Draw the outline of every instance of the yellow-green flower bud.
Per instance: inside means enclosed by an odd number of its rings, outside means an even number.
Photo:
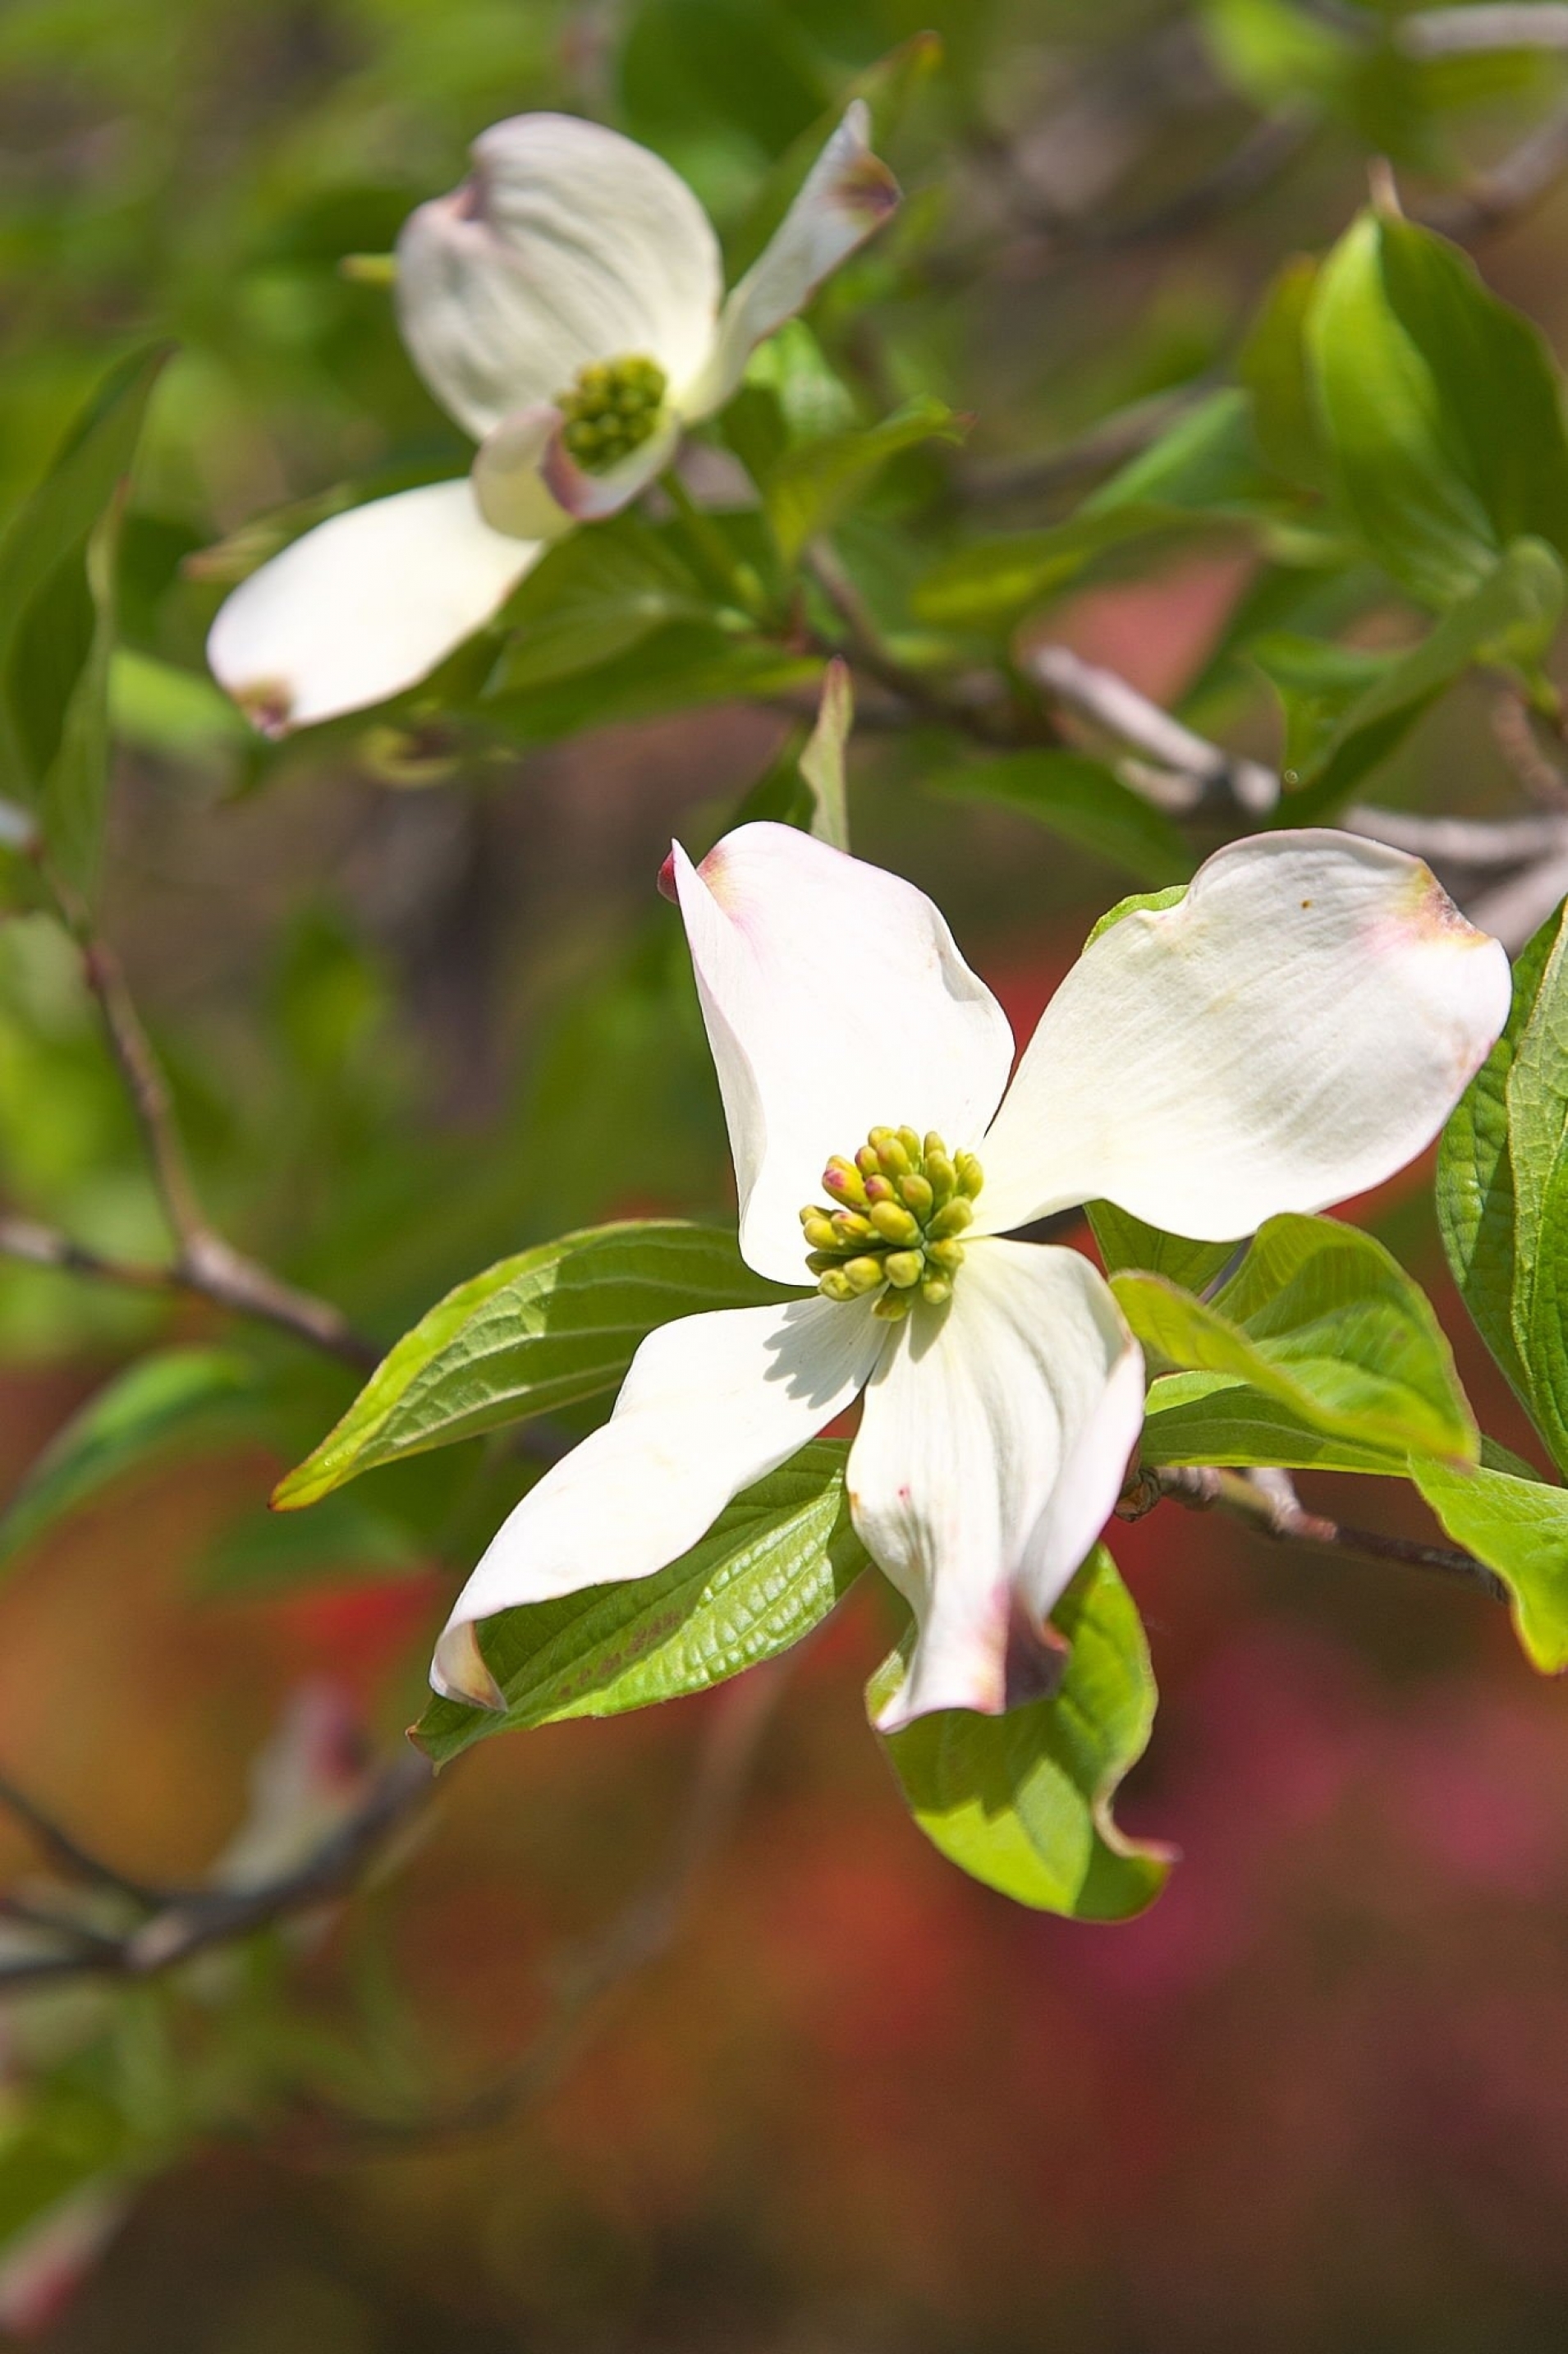
[[[929,1223],[928,1231],[934,1239],[946,1239],[960,1234],[971,1224],[974,1214],[972,1201],[960,1193],[937,1213]]]
[[[863,1206],[866,1198],[862,1173],[852,1161],[835,1155],[829,1162],[823,1173],[822,1182],[825,1189],[841,1202],[854,1206]]]
[[[935,1206],[935,1197],[931,1184],[923,1174],[913,1173],[898,1180],[896,1191],[906,1207],[921,1223],[929,1218]]]
[[[929,1264],[939,1270],[951,1275],[963,1262],[966,1246],[960,1241],[952,1239],[927,1240],[925,1246],[925,1255]]]
[[[909,1211],[894,1203],[877,1202],[869,1212],[870,1223],[885,1241],[898,1246],[908,1246],[919,1241],[922,1227]]]
[[[919,1283],[925,1274],[925,1261],[923,1253],[914,1248],[889,1253],[881,1262],[881,1267],[887,1280],[899,1289],[906,1289]]]
[[[875,1241],[876,1230],[870,1218],[856,1211],[838,1210],[831,1214],[830,1222],[836,1246],[842,1249],[847,1246],[856,1247]]]
[[[809,1207],[800,1212],[800,1221],[805,1240],[811,1249],[819,1251],[832,1251],[840,1240],[832,1219],[816,1209]]]
[[[920,1288],[922,1298],[928,1305],[937,1306],[944,1304],[951,1298],[953,1287],[950,1277],[938,1274],[928,1274],[922,1282]]]
[[[956,1156],[956,1165],[959,1185],[963,1194],[972,1199],[980,1194],[983,1185],[983,1173],[979,1161],[972,1152],[963,1151]]]
[[[885,1291],[874,1306],[873,1312],[875,1317],[890,1321],[899,1320],[907,1316],[913,1307],[916,1295],[913,1290],[888,1289]]]
[[[927,1139],[927,1148],[925,1157],[925,1174],[932,1187],[936,1204],[939,1208],[951,1199],[958,1187],[957,1172],[951,1160],[938,1143],[932,1150],[932,1140]]]
[[[665,372],[652,360],[642,355],[628,355],[615,360],[588,363],[578,373],[572,386],[556,398],[563,418],[562,440],[574,461],[587,471],[600,472],[613,467],[649,440],[658,429],[666,387]]]
[[[842,1270],[843,1276],[856,1296],[863,1296],[879,1288],[885,1279],[888,1261],[870,1255],[856,1257],[845,1262]]]

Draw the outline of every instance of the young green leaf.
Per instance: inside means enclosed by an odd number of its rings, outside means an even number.
[[[578,1717],[615,1714],[706,1689],[794,1645],[830,1612],[865,1566],[865,1555],[852,1528],[843,1490],[844,1445],[814,1441],[784,1466],[733,1500],[702,1542],[658,1574],[501,1613],[480,1629],[482,1654],[507,1702],[504,1711],[476,1710],[446,1699],[433,1700],[413,1732],[421,1747],[440,1766],[491,1734]]]
[[[1238,1249],[1241,1244],[1197,1242],[1161,1232],[1107,1202],[1093,1202],[1086,1205],[1088,1219],[1107,1275],[1129,1268],[1157,1274],[1192,1292],[1201,1291],[1215,1278]]]
[[[1151,1466],[1264,1466],[1405,1477],[1410,1458],[1398,1444],[1324,1431],[1280,1399],[1234,1375],[1193,1372],[1160,1376],[1150,1384],[1139,1451],[1140,1462]]]
[[[41,820],[49,854],[78,890],[90,890],[96,872],[107,779],[107,686],[113,636],[113,566],[120,495],[133,458],[150,394],[169,352],[161,345],[133,353],[112,370],[44,479],[14,517],[0,542],[0,758],[10,789],[25,796]]]
[[[1310,748],[1289,755],[1301,787],[1279,804],[1278,822],[1292,824],[1320,822],[1339,809],[1365,774],[1388,756],[1435,699],[1474,664],[1491,663],[1532,673],[1548,647],[1561,619],[1564,590],[1563,566],[1552,549],[1538,539],[1514,542],[1472,589],[1458,598],[1418,646],[1390,663],[1385,657],[1319,733]],[[1262,668],[1278,680],[1278,668],[1270,672],[1270,649],[1266,640],[1252,649]],[[1323,648],[1319,654],[1350,655],[1350,650]]]
[[[596,667],[626,651],[672,621],[709,620],[714,601],[663,535],[633,516],[621,515],[563,539],[519,585],[501,618],[512,636],[493,681],[496,693],[520,692]]]
[[[1171,819],[1125,785],[1107,765],[1081,753],[1031,748],[944,770],[928,781],[927,789],[948,798],[992,801],[1019,811],[1082,849],[1115,864],[1149,883],[1159,886],[1191,875],[1193,863],[1181,834]]]
[[[1568,1293],[1568,931],[1561,916],[1539,970],[1534,993],[1503,1081],[1508,1158],[1512,1187],[1511,1319],[1513,1340],[1525,1374],[1527,1403],[1559,1469],[1568,1467],[1568,1331],[1563,1311]]]
[[[1307,340],[1319,408],[1340,497],[1372,553],[1413,596],[1440,610],[1478,587],[1512,540],[1531,535],[1568,554],[1568,453],[1557,375],[1538,330],[1487,290],[1468,259],[1439,237],[1400,217],[1367,211],[1324,264],[1307,319]]]
[[[870,429],[841,432],[802,443],[784,452],[770,472],[765,489],[765,504],[781,555],[791,565],[812,538],[833,526],[848,504],[894,457],[934,440],[954,444],[962,440],[965,426],[941,401],[921,396]]]
[[[1168,1847],[1130,1839],[1116,1825],[1111,1809],[1118,1787],[1147,1746],[1157,1695],[1139,1615],[1107,1551],[1097,1547],[1052,1615],[1054,1626],[1071,1647],[1056,1694],[990,1718],[967,1711],[936,1712],[886,1738],[885,1746],[916,1824],[946,1857],[979,1881],[1023,1904],[1086,1920],[1124,1920],[1143,1910],[1160,1892],[1174,1855]],[[866,1696],[873,1713],[895,1691],[904,1673],[904,1657],[895,1651],[874,1677]]]
[[[272,1500],[280,1511],[303,1507],[379,1465],[578,1402],[618,1384],[641,1339],[660,1323],[707,1310],[760,1304],[779,1295],[744,1267],[731,1235],[673,1221],[626,1223],[586,1230],[506,1259],[454,1289],[396,1345],[334,1429],[280,1486]]]
[[[192,1348],[164,1351],[137,1361],[111,1378],[60,1431],[26,1476],[0,1520],[0,1563],[8,1562],[73,1510],[102,1490],[122,1474],[171,1450],[197,1448],[228,1437],[246,1426],[256,1398],[255,1371],[246,1360],[228,1352]]]
[[[1333,1220],[1287,1214],[1265,1223],[1236,1273],[1207,1307],[1157,1276],[1124,1272],[1111,1285],[1135,1332],[1156,1360],[1171,1368],[1229,1376],[1287,1408],[1296,1420],[1332,1439],[1474,1462],[1479,1441],[1438,1322],[1423,1292],[1374,1238]]]
[[[1558,1673],[1568,1668],[1568,1490],[1489,1468],[1461,1469],[1428,1461],[1414,1461],[1410,1473],[1447,1534],[1495,1571],[1510,1588],[1513,1616],[1520,1643],[1534,1664],[1545,1673]]]
[[[1512,1008],[1503,1033],[1454,1111],[1441,1138],[1435,1196],[1439,1226],[1451,1273],[1477,1327],[1523,1404],[1531,1406],[1531,1383],[1515,1337],[1516,1224],[1515,1183],[1509,1133],[1508,1080],[1530,1025],[1549,964],[1561,970],[1562,910],[1535,935],[1514,963]]]

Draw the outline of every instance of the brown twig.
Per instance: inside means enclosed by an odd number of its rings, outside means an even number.
[[[348,1891],[432,1790],[433,1774],[427,1761],[409,1750],[397,1755],[376,1776],[353,1810],[297,1864],[256,1883],[170,1890],[141,1882],[85,1848],[16,1786],[0,1781],[0,1801],[26,1824],[40,1845],[69,1875],[134,1907],[140,1917],[121,1934],[35,1915],[32,1925],[60,1939],[61,1951],[22,1956],[0,1965],[0,1993],[73,1978],[143,1979],[168,1971],[211,1946],[236,1942],[261,1927],[317,1907]],[[16,1916],[16,1899],[5,1907]]]
[[[1222,1509],[1273,1541],[1297,1543],[1340,1555],[1413,1566],[1466,1583],[1497,1600],[1507,1601],[1508,1589],[1490,1569],[1466,1551],[1346,1526],[1302,1506],[1287,1472],[1264,1474],[1207,1467],[1158,1467],[1139,1469],[1117,1508],[1118,1518],[1131,1521],[1142,1518],[1164,1499],[1198,1510]]]
[[[173,1262],[163,1267],[138,1266],[106,1257],[29,1220],[0,1219],[0,1254],[143,1289],[170,1289],[195,1293],[231,1311],[267,1322],[362,1370],[373,1368],[385,1353],[374,1341],[356,1332],[337,1308],[285,1282],[233,1247],[214,1229],[205,1214],[183,1148],[164,1076],[111,948],[95,932],[83,902],[40,858],[40,870],[79,949],[84,981],[96,1003],[109,1045],[134,1116],[175,1251]]]
[[[1153,762],[1162,774],[1159,779],[1144,779],[1147,796],[1181,815],[1218,805],[1254,816],[1266,813],[1278,802],[1281,783],[1277,773],[1260,762],[1232,754],[1194,733],[1117,673],[1089,663],[1064,645],[1036,642],[1021,656],[1022,667],[1043,692]]]

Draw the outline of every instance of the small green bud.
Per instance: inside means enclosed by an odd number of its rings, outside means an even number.
[[[932,1186],[937,1207],[941,1209],[958,1190],[958,1176],[953,1162],[940,1144],[939,1139],[927,1139],[927,1147],[925,1157],[925,1175]]]
[[[939,1271],[950,1276],[962,1265],[966,1246],[959,1240],[927,1239],[925,1254],[928,1262]]]
[[[801,1213],[801,1224],[806,1242],[813,1250],[831,1251],[836,1247],[840,1238],[832,1219],[813,1208]]]
[[[863,1296],[881,1286],[888,1262],[869,1255],[855,1257],[845,1262],[842,1270],[853,1296]]]
[[[953,1287],[950,1277],[937,1274],[928,1274],[920,1286],[921,1297],[928,1305],[940,1306],[951,1298]]]
[[[867,1174],[864,1184],[865,1194],[868,1204],[894,1202],[896,1198],[895,1186],[889,1177],[882,1173],[880,1169],[874,1174]]]
[[[887,1280],[898,1289],[906,1289],[919,1283],[925,1272],[925,1255],[916,1249],[891,1252],[880,1264]]]
[[[906,1126],[901,1126],[896,1131],[897,1138],[914,1168],[918,1169],[923,1158],[922,1140],[916,1131]]]
[[[871,1243],[875,1239],[876,1228],[870,1219],[854,1211],[840,1210],[832,1213],[831,1225],[835,1243],[840,1247]]]
[[[907,1246],[917,1242],[921,1234],[920,1225],[909,1211],[894,1203],[879,1202],[869,1210],[870,1222],[883,1240],[897,1245]]]
[[[820,1277],[832,1269],[836,1269],[842,1264],[839,1253],[813,1250],[807,1254],[806,1264],[812,1275]]]
[[[959,1188],[963,1193],[972,1199],[981,1192],[983,1185],[983,1172],[978,1158],[971,1152],[965,1151],[956,1155],[956,1166]]]
[[[949,1202],[929,1223],[928,1231],[934,1239],[942,1240],[959,1235],[972,1223],[974,1213],[971,1200],[960,1194]]]
[[[863,1178],[868,1182],[880,1175],[880,1162],[875,1146],[869,1142],[858,1150],[854,1156],[854,1162]]]
[[[818,1288],[821,1293],[830,1299],[841,1304],[851,1302],[859,1295],[851,1282],[843,1267],[835,1265],[821,1273]]]
[[[909,1173],[913,1164],[910,1156],[897,1135],[888,1131],[883,1131],[885,1140],[878,1145],[878,1157],[882,1170],[888,1178],[895,1178]]]
[[[932,1214],[935,1200],[932,1187],[926,1177],[918,1173],[913,1173],[897,1181],[897,1192],[906,1208],[922,1223]]]
[[[891,1321],[899,1320],[907,1316],[914,1303],[914,1293],[909,1290],[888,1289],[876,1300],[873,1312],[875,1317]]]

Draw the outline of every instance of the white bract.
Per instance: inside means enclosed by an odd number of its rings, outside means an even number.
[[[897,207],[897,184],[868,145],[869,112],[855,101],[816,163],[768,246],[726,297],[717,238],[700,203],[666,163],[625,136],[589,121],[542,112],[495,124],[473,143],[471,175],[455,193],[418,207],[398,238],[396,297],[404,341],[430,390],[480,445],[471,474],[348,510],[305,535],[242,584],[220,609],[207,644],[213,673],[260,728],[277,734],[379,702],[416,683],[492,617],[550,542],[579,521],[615,513],[670,463],[683,427],[713,414],[738,387],[749,356]]]
[[[1041,1689],[1047,1617],[1113,1509],[1141,1425],[1141,1356],[1100,1273],[1075,1250],[1001,1239],[1007,1229],[1099,1197],[1171,1232],[1219,1242],[1245,1235],[1274,1213],[1317,1211],[1387,1178],[1431,1140],[1500,1032],[1511,988],[1502,947],[1465,922],[1421,863],[1381,844],[1326,831],[1278,832],[1223,848],[1173,907],[1129,911],[1093,940],[1048,1007],[1009,1085],[1014,1042],[1000,1005],[962,960],[937,907],[911,885],[786,827],[741,826],[694,868],[677,847],[670,871],[690,945],[736,1163],[743,1256],[765,1278],[821,1289],[781,1306],[702,1314],[662,1327],[638,1349],[610,1420],[541,1479],[505,1522],[466,1586],[436,1649],[435,1688],[482,1705],[500,1703],[475,1628],[499,1610],[659,1570],[697,1543],[731,1497],[783,1462],[864,1393],[846,1479],[854,1524],[873,1558],[913,1606],[918,1633],[904,1682],[879,1718],[885,1731],[944,1707],[993,1713]]]

